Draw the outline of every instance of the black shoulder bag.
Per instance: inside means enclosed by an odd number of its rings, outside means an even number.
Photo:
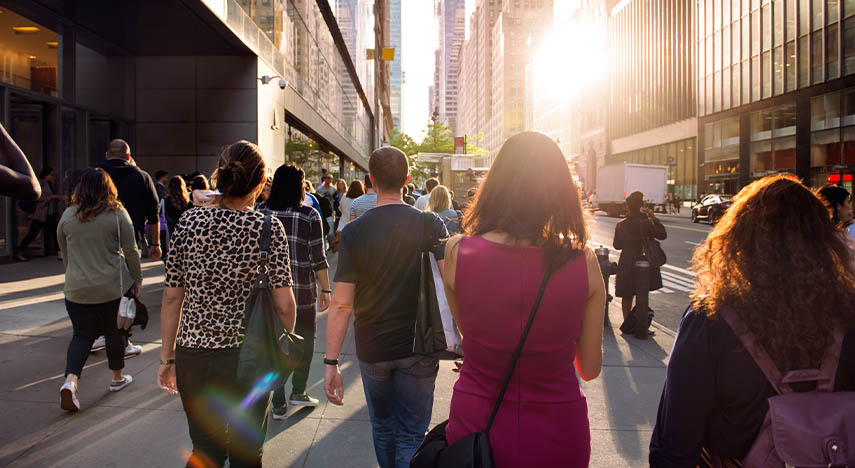
[[[653,238],[645,235],[642,224],[647,219],[642,219],[639,223],[639,232],[641,237],[642,251],[651,268],[659,268],[667,262],[667,257],[659,242]]]
[[[410,464],[410,468],[493,468],[494,466],[488,434],[502,403],[504,395],[512,377],[549,279],[552,271],[547,270],[541,283],[539,291],[526,325],[514,353],[512,360],[484,431],[471,434],[449,446],[446,435],[447,420],[433,428],[428,434],[416,452]]]
[[[271,217],[266,214],[259,244],[260,252],[260,259],[250,296],[246,303],[244,317],[245,336],[241,346],[237,371],[237,381],[253,386],[264,381],[265,392],[285,383],[282,378],[289,367],[300,358],[303,337],[287,331],[282,324],[276,311],[269,283],[268,269],[269,250],[271,242]]]

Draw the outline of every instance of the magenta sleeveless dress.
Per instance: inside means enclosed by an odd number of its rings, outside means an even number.
[[[588,291],[587,269],[584,255],[580,254],[566,263],[550,280],[500,409],[490,432],[490,439],[496,468],[530,467],[587,467],[590,455],[590,436],[585,395],[580,388],[573,363]],[[448,442],[452,443],[474,432],[483,431],[534,302],[544,273],[543,253],[539,247],[506,245],[491,242],[480,237],[462,239],[458,251],[455,284],[465,361],[453,391],[447,433]]]

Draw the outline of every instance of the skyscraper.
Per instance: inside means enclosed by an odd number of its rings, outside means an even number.
[[[390,101],[392,112],[392,116],[395,128],[400,130],[402,127],[402,89],[403,83],[402,60],[403,52],[402,54],[401,25],[402,25],[401,4],[403,0],[389,0],[390,24],[390,47],[395,48],[395,56],[390,65]]]
[[[465,36],[465,0],[438,0],[436,11],[439,19],[439,32],[438,36],[440,56],[439,71],[439,121],[448,124],[455,132],[457,125],[457,112],[458,78],[462,46]]]

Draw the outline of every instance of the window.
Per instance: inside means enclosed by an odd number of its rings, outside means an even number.
[[[742,59],[748,59],[751,55],[751,51],[750,46],[751,46],[750,23],[748,17],[744,17],[741,21],[742,29],[742,38],[741,42],[742,46]]]
[[[843,52],[843,75],[855,74],[855,16],[845,19],[843,26],[843,42],[844,47]]]
[[[762,82],[761,90],[763,99],[771,97],[772,86],[771,65],[771,52],[763,52],[761,66],[761,84]]]
[[[821,29],[824,23],[823,18],[823,6],[824,0],[810,0],[812,7],[812,30],[815,31]]]
[[[785,40],[788,41],[794,40],[796,36],[796,0],[786,0],[786,13],[785,36]]]
[[[810,8],[810,0],[799,0],[799,4],[798,35],[806,34],[809,30]]]
[[[714,62],[714,71],[720,71],[722,66],[721,52],[722,50],[722,42],[721,31],[717,31],[714,36],[715,43],[713,48]]]
[[[747,104],[751,102],[751,78],[750,70],[749,66],[750,62],[749,60],[744,60],[741,65],[742,95],[742,105]]]
[[[772,32],[772,21],[771,23],[772,15],[772,4],[762,6],[762,34],[761,38],[763,51],[767,51],[771,49],[773,35]]]
[[[750,114],[751,137],[751,142],[766,140],[771,138],[773,114],[772,110],[768,109],[754,112]]]
[[[839,15],[839,0],[826,0],[826,16],[827,24],[832,24],[838,21]]]
[[[838,24],[836,23],[826,28],[826,38],[827,42],[826,47],[826,55],[827,79],[834,79],[839,77],[839,59],[838,55],[839,51],[838,42]]]
[[[732,26],[732,58],[731,65],[738,65],[740,62],[740,45],[741,41],[740,34],[740,29],[738,21]]]
[[[843,17],[846,18],[851,16],[855,16],[855,0],[843,0],[844,4],[843,9]]]
[[[840,126],[840,99],[841,95],[838,92],[815,97],[811,99],[811,130],[819,130],[836,128]]]
[[[786,44],[784,53],[785,67],[785,87],[787,92],[795,90],[797,85],[796,76],[796,59],[795,42],[791,41]]]
[[[58,34],[42,26],[3,8],[2,13],[3,23],[6,27],[0,29],[0,82],[4,82],[23,88],[57,97],[58,42],[59,38]],[[33,29],[23,33],[12,31],[14,26],[28,27]]]
[[[783,93],[784,86],[783,82],[784,76],[783,70],[784,66],[783,47],[778,46],[773,52],[773,74],[774,84],[773,91],[776,96]]]
[[[723,57],[722,61],[725,68],[731,64],[731,44],[730,27],[726,26],[723,30],[723,42],[722,47]]]
[[[783,44],[784,32],[784,0],[775,0],[774,6],[774,19],[773,30],[774,34],[773,45],[776,47]]]
[[[740,105],[740,85],[741,81],[740,68],[739,64],[738,64],[731,68],[733,74],[731,91],[732,93],[732,104],[734,108]]]
[[[809,67],[809,47],[808,36],[799,37],[798,52],[798,69],[799,67],[798,75],[799,87],[805,87],[810,85],[809,75],[810,68]]]
[[[760,100],[760,60],[759,56],[754,56],[751,60],[751,80],[752,84],[751,89],[751,102]]]
[[[822,31],[817,31],[811,34],[811,83],[816,84],[822,82],[823,78],[823,70],[824,66],[823,55],[823,44]]]
[[[730,98],[731,96],[730,89],[731,91],[731,77],[730,68],[725,68],[722,74],[722,91],[721,95],[722,99],[722,110],[728,110],[731,106]]]
[[[759,11],[753,11],[751,14],[751,56],[759,55],[760,51],[760,18]]]

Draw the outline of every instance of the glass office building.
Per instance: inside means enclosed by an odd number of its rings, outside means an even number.
[[[699,0],[697,4],[698,96],[699,134],[699,166],[707,191],[733,193],[751,181],[769,174],[793,173],[813,187],[837,182],[851,189],[855,166],[855,0]]]
[[[272,171],[287,160],[301,165],[315,184],[325,170],[348,180],[365,175],[368,154],[379,142],[375,113],[328,0],[186,0],[171,2],[123,1],[0,0],[0,120],[23,149],[36,172],[49,165],[59,172],[53,191],[65,194],[76,171],[102,161],[109,141],[119,137],[129,142],[135,162],[150,173],[163,169],[172,174],[204,173],[211,175],[222,147],[242,138],[258,143]],[[0,198],[0,261],[8,260],[28,221],[14,200]]]

